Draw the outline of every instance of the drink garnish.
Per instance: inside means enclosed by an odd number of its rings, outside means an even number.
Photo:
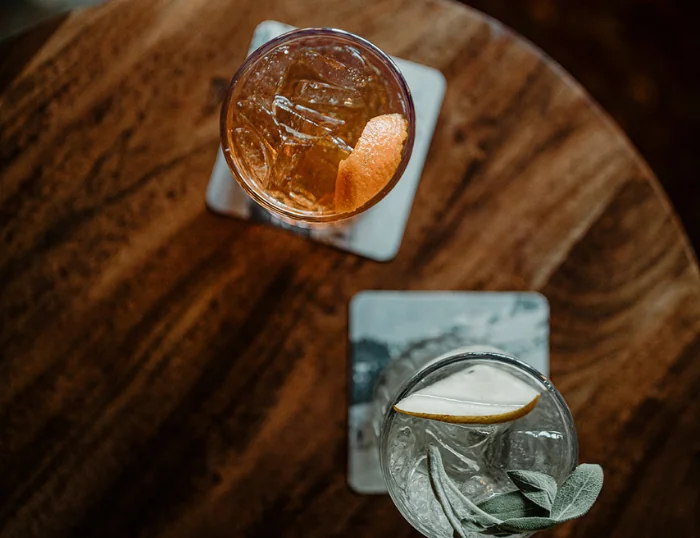
[[[403,146],[408,135],[408,122],[401,114],[394,113],[374,117],[367,122],[351,154],[339,163],[335,188],[335,210],[346,213],[353,211],[364,205],[380,192],[392,179],[401,161]]]
[[[603,470],[599,464],[580,464],[558,487],[554,478],[546,474],[528,470],[508,471],[508,476],[517,489],[495,495],[477,504],[466,497],[446,473],[439,449],[436,445],[430,445],[428,451],[428,472],[432,489],[444,513],[457,535],[463,538],[474,532],[497,536],[508,536],[548,529],[566,521],[580,517],[588,512],[599,496],[603,483]]]
[[[417,417],[451,423],[466,424],[492,424],[512,421],[527,415],[536,405],[540,397],[539,391],[520,379],[500,369],[487,365],[479,364],[453,374],[413,393],[399,401],[394,407],[397,412]]]

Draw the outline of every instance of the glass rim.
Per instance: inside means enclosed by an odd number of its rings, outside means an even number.
[[[220,144],[229,169],[237,182],[252,199],[271,213],[293,221],[308,223],[336,222],[348,219],[365,211],[377,204],[394,188],[403,174],[410,160],[415,138],[415,110],[411,91],[400,70],[392,58],[378,47],[366,39],[347,31],[328,27],[310,27],[290,30],[268,41],[250,53],[232,77],[227,90],[220,116]],[[227,138],[227,119],[235,89],[241,78],[253,64],[282,43],[299,38],[326,36],[348,40],[368,50],[384,63],[394,78],[405,103],[408,126],[408,135],[402,149],[401,160],[394,175],[381,191],[364,204],[352,211],[343,213],[319,214],[301,209],[289,207],[266,195],[260,186],[254,187],[243,177],[233,159]]]
[[[562,395],[548,377],[530,365],[508,354],[488,351],[457,351],[453,354],[446,354],[442,357],[418,370],[402,385],[393,398],[383,418],[378,445],[380,463],[383,479],[387,482],[387,469],[385,463],[386,448],[392,419],[397,413],[394,409],[394,405],[403,398],[410,394],[414,387],[427,376],[445,367],[464,361],[483,360],[496,362],[514,367],[525,374],[538,380],[554,397],[558,407],[563,413],[563,418],[571,433],[571,448],[575,466],[578,459],[579,448],[577,432],[571,411]],[[387,488],[391,494],[391,489]]]

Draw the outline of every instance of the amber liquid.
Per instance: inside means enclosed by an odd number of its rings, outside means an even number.
[[[268,196],[289,207],[317,214],[334,214],[334,191],[339,162],[348,157],[368,121],[374,116],[403,111],[400,93],[394,78],[387,74],[387,68],[376,58],[357,47],[336,40],[332,37],[311,37],[278,46],[252,65],[248,76],[240,80],[233,93],[227,127],[229,148],[239,172],[251,180]]]

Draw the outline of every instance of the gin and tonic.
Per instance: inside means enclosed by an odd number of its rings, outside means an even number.
[[[572,417],[564,400],[548,379],[534,369],[512,357],[493,351],[458,351],[429,362],[395,392],[388,403],[385,397],[387,386],[378,387],[376,411],[384,413],[379,435],[382,471],[388,491],[400,512],[415,528],[430,538],[452,538],[453,529],[431,485],[428,463],[428,448],[432,444],[439,449],[447,475],[465,496],[477,504],[513,489],[513,485],[506,472],[510,470],[528,470],[548,474],[561,484],[576,466],[578,453],[577,437]],[[460,424],[428,419],[396,412],[395,406],[410,395],[458,373],[485,366],[504,372],[540,393],[535,406],[521,417],[501,422],[478,424]],[[474,531],[473,537],[481,535]]]

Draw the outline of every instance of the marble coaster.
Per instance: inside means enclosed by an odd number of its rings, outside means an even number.
[[[348,483],[355,492],[365,494],[387,493],[379,464],[378,449],[372,425],[372,399],[375,381],[387,364],[399,358],[409,357],[433,358],[453,350],[467,346],[492,346],[520,359],[547,375],[549,371],[549,306],[545,297],[536,292],[424,292],[368,291],[357,294],[350,303],[349,332],[351,351],[348,426]]]
[[[211,175],[206,194],[207,205],[212,211],[231,216],[270,224],[302,234],[314,240],[378,261],[388,261],[395,257],[399,249],[441,106],[445,90],[445,80],[442,74],[435,69],[404,60],[393,58],[404,76],[412,93],[416,116],[416,135],[411,159],[401,179],[391,192],[379,203],[344,227],[329,229],[308,229],[286,224],[260,207],[248,197],[232,176],[220,148]],[[249,49],[249,54],[264,43],[294,27],[275,21],[264,21],[256,28]]]

